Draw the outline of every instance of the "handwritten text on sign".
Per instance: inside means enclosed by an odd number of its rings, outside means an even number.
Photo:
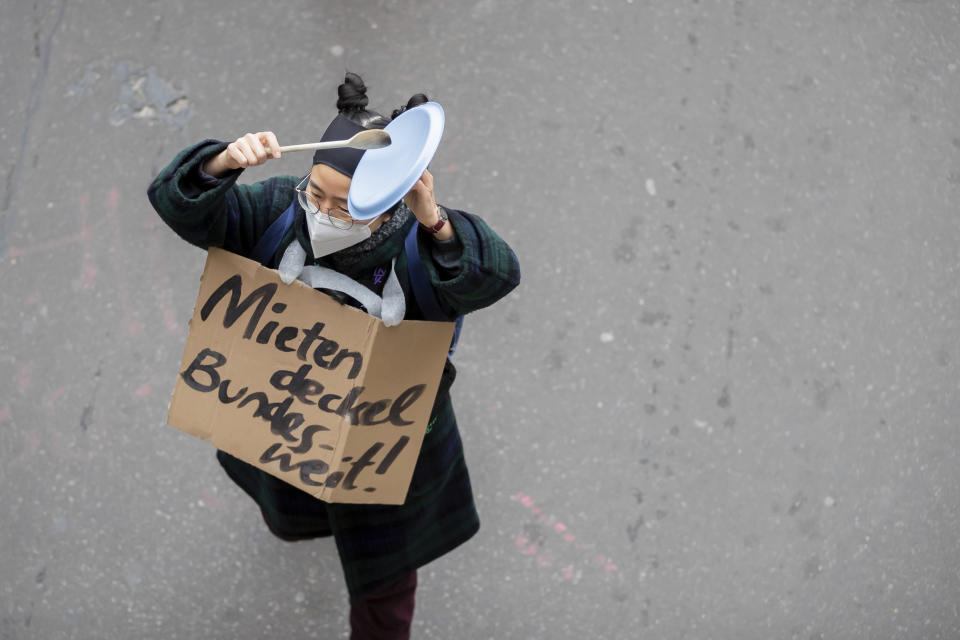
[[[210,249],[167,422],[328,502],[400,504],[404,501],[429,417],[453,328],[453,324],[410,321],[391,327],[361,311],[343,305],[299,282],[285,286],[274,271],[220,249]]]

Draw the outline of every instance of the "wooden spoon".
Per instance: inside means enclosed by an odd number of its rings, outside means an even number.
[[[365,150],[381,148],[391,145],[390,133],[380,129],[371,129],[359,132],[347,140],[320,142],[285,146],[281,146],[279,150],[282,154],[288,152],[340,148],[346,147]]]

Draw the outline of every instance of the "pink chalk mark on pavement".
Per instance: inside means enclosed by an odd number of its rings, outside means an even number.
[[[85,254],[82,268],[81,281],[80,281],[82,289],[89,289],[93,287],[96,281],[98,273],[98,269],[96,265],[88,254]]]
[[[79,235],[79,240],[83,244],[84,250],[81,267],[80,287],[84,289],[89,289],[94,286],[99,270],[93,258],[93,253],[90,246],[93,235],[88,223],[89,213],[88,207],[89,199],[89,193],[82,193],[78,198],[78,207],[80,211],[81,229]]]
[[[129,288],[127,277],[128,273],[121,261],[119,253],[112,252],[114,270],[118,276],[115,287],[124,317],[126,331],[131,336],[139,336],[144,330],[144,324],[134,317],[130,301]],[[119,247],[122,243],[121,228],[121,219],[119,210],[120,200],[120,191],[115,187],[111,187],[107,193],[108,216],[114,232],[115,242]]]
[[[73,235],[36,244],[26,248],[14,247],[10,247],[7,252],[7,255],[12,258],[17,258],[28,255],[45,252],[55,248],[81,241],[81,234],[78,233]]]
[[[202,506],[208,509],[215,510],[224,506],[224,501],[215,493],[211,490],[208,489],[203,492],[201,496]]]
[[[86,222],[87,219],[86,210],[88,199],[88,194],[81,194],[78,199],[78,207],[80,211],[81,225],[81,229],[78,233],[63,237],[50,240],[35,244],[29,247],[9,247],[7,251],[8,256],[15,259],[20,257],[38,253],[46,252],[69,244],[80,243],[87,247],[92,234]]]
[[[144,383],[135,391],[135,395],[139,398],[143,399],[149,397],[152,393],[152,388],[150,384]]]
[[[180,325],[176,320],[174,312],[170,307],[163,310],[164,325],[167,332],[174,335],[178,333],[180,329]]]
[[[31,382],[31,370],[30,365],[22,365],[18,372],[17,381],[18,390],[22,393],[26,391],[29,387]]]
[[[156,298],[163,308],[162,315],[165,329],[169,335],[179,335],[183,328],[182,324],[178,319],[173,303],[173,292],[169,282],[169,278],[164,278],[160,285],[160,292]]]
[[[49,407],[56,403],[64,394],[68,390],[68,385],[61,385],[61,386],[51,391],[47,396],[44,403],[47,407]]]
[[[169,334],[174,336],[181,335],[181,324],[178,320],[173,301],[173,292],[169,277],[164,275],[156,279],[153,284],[155,293],[153,299],[159,308],[164,330]],[[151,234],[151,239],[149,245],[149,273],[162,274],[163,270],[158,264],[158,258],[163,252],[161,234]]]
[[[537,521],[543,523],[566,543],[577,550],[589,549],[587,545],[578,540],[576,536],[568,530],[568,526],[557,519],[555,515],[545,513],[541,508],[536,505],[530,496],[519,492],[511,496],[511,501],[518,502],[529,510],[536,517]],[[530,544],[529,536],[521,535],[515,539],[515,545],[522,554],[535,556],[539,567],[550,567],[556,558],[548,552],[541,552],[537,544]],[[618,567],[610,558],[592,551],[592,563],[601,568],[607,575],[618,571]],[[560,580],[565,581],[573,580],[577,575],[572,564],[560,570]]]
[[[555,558],[552,554],[548,553],[542,553],[537,556],[536,561],[539,566],[543,568],[548,567],[552,565]]]

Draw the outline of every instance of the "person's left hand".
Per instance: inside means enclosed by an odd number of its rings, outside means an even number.
[[[413,187],[404,197],[404,201],[420,222],[426,225],[436,224],[438,218],[436,210],[437,205],[434,194],[434,182],[433,177],[429,170],[425,170]]]
[[[429,170],[425,170],[414,186],[404,197],[404,202],[421,224],[429,228],[433,227],[440,221],[440,216],[434,193],[434,182],[433,177]],[[434,236],[440,240],[446,240],[453,236],[452,227],[448,221]]]

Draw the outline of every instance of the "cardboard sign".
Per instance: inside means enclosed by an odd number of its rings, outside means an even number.
[[[428,422],[453,331],[453,323],[405,321],[391,328],[360,310],[344,305],[298,281],[286,286],[276,272],[235,254],[210,248],[168,416],[168,424],[211,444],[328,502],[403,504]]]

